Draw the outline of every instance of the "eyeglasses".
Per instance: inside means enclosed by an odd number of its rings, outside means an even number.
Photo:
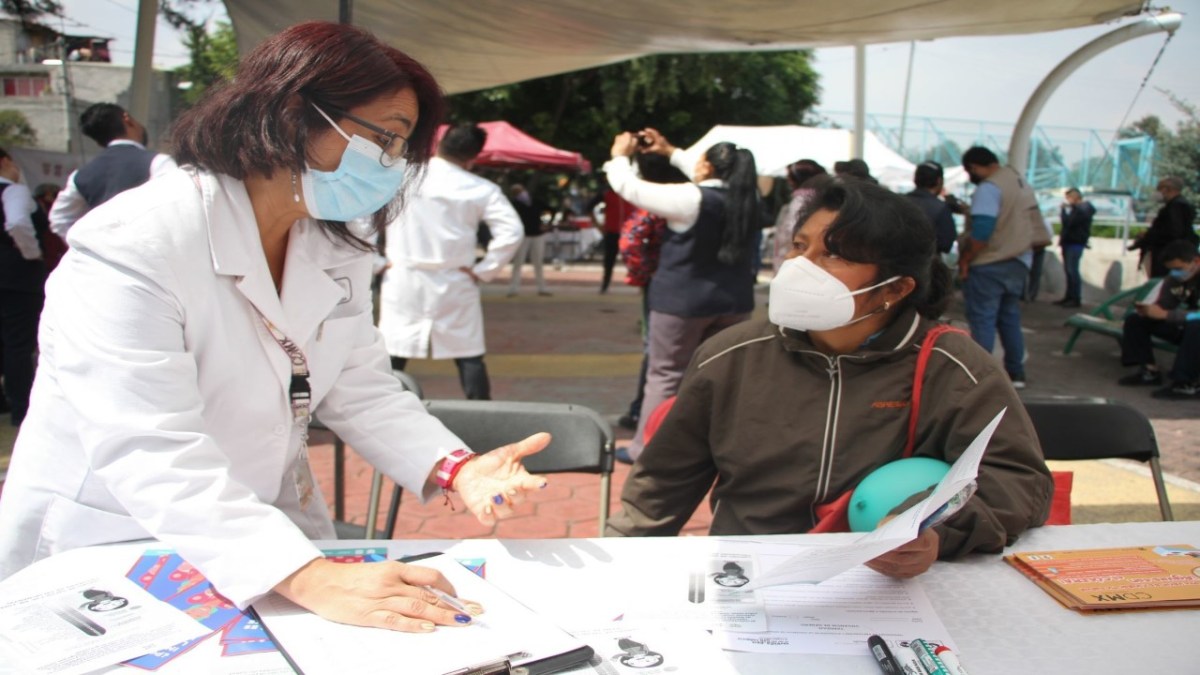
[[[404,157],[408,150],[408,139],[396,133],[378,126],[336,107],[326,106],[329,111],[354,122],[376,134],[375,142],[380,145],[382,150],[379,160],[382,165],[386,167],[392,166]]]

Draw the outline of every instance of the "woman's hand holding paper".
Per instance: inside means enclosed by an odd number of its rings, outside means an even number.
[[[935,529],[929,528],[922,531],[917,538],[866,563],[866,566],[880,573],[893,578],[906,579],[915,577],[927,571],[937,559],[939,548],[939,537]]]

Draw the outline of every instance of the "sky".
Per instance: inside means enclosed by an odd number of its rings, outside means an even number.
[[[1116,28],[1115,24],[1020,36],[957,38],[915,43],[908,116],[984,121],[1012,125],[1039,82],[1064,58],[1089,41]],[[1200,59],[1200,0],[1175,0],[1170,8],[1185,15],[1181,26],[1130,113],[1125,115],[1165,38],[1163,33],[1144,36],[1106,51],[1077,70],[1047,102],[1038,124],[1101,130],[1110,135],[1124,119],[1127,124],[1147,114],[1157,114],[1172,127],[1182,117],[1159,87],[1193,103],[1200,104],[1200,78],[1195,71]],[[115,63],[132,63],[137,0],[61,0],[66,12],[65,32],[117,38],[111,49]],[[867,48],[867,110],[871,114],[898,115],[902,112],[910,43],[873,45]],[[817,112],[842,122],[853,109],[853,48],[817,49],[815,64],[823,90]],[[178,34],[160,19],[154,52],[156,66],[169,68],[185,64],[188,56]],[[218,2],[195,16],[212,20],[225,18],[223,7]]]

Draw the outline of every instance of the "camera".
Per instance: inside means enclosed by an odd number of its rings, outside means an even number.
[[[637,142],[638,147],[645,148],[651,146],[653,142],[651,138],[646,135],[641,133],[636,134]]]

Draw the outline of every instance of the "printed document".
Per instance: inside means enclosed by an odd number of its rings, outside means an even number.
[[[210,630],[178,609],[160,601],[121,574],[79,574],[89,568],[88,551],[80,549],[39,561],[0,584],[0,662],[11,666],[13,672],[69,675],[88,672],[123,662],[207,634]]]
[[[881,575],[865,567],[858,567],[820,584],[776,586],[761,591],[766,609],[768,629],[758,633],[719,631],[714,634],[724,650],[777,653],[812,653],[858,655],[865,653],[867,637],[877,634],[891,641],[906,640],[918,635],[955,649],[955,644],[934,609],[918,579],[898,580]],[[760,552],[760,560],[767,564],[774,557],[783,558],[783,552],[778,556]]]
[[[595,653],[587,664],[564,672],[563,675],[614,675],[618,673],[637,673],[644,675],[737,675],[735,671],[712,636],[699,628],[682,628],[650,627],[626,621],[618,621],[592,628],[571,630],[572,634],[592,647]]]
[[[420,561],[419,565],[439,570],[455,588],[461,599],[479,602],[486,611],[467,626],[438,626],[433,633],[414,634],[340,624],[323,619],[274,593],[253,604],[279,648],[289,656],[306,675],[341,675],[346,673],[402,672],[408,675],[438,675],[507,657],[516,665],[566,653],[585,645],[580,641],[463,567],[451,556],[439,555]]]

